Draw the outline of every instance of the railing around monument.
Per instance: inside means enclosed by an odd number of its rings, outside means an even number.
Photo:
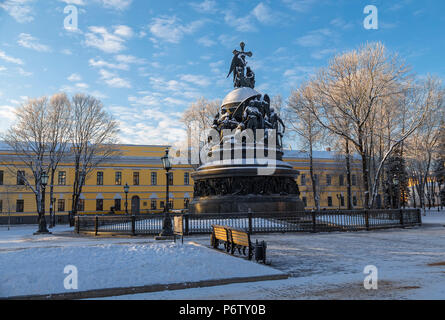
[[[269,212],[255,213],[217,214],[172,214],[172,219],[182,219],[183,231],[186,235],[211,233],[211,224],[226,225],[246,230],[252,234],[257,233],[315,232],[348,231],[373,230],[375,229],[405,227],[421,225],[421,215],[419,209],[402,209],[398,210],[336,210],[289,212],[273,213]],[[76,216],[75,229],[76,233],[88,233],[98,235],[112,234],[117,235],[158,235],[162,230],[164,214],[152,214],[148,215],[126,215]]]

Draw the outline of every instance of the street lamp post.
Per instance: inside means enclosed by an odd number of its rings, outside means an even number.
[[[40,178],[41,180],[41,184],[42,188],[41,197],[40,211],[39,218],[39,228],[37,232],[34,234],[48,234],[50,233],[47,228],[45,216],[45,189],[47,185],[49,176],[48,175],[45,170],[43,171]]]
[[[163,228],[161,234],[160,232],[160,237],[168,237],[173,235],[172,224],[169,213],[169,171],[170,171],[172,167],[169,158],[168,154],[169,152],[168,148],[165,150],[165,154],[161,159],[163,167],[166,171],[166,203],[164,206],[164,215]]]
[[[124,187],[125,197],[126,197],[125,200],[126,198],[125,203],[125,209],[127,216],[128,214],[128,199],[129,185],[126,183]]]
[[[50,223],[49,228],[53,228],[54,226],[54,220],[56,219],[53,219],[54,213],[54,208],[53,204],[54,202],[54,198],[50,197]]]
[[[340,202],[342,195],[341,194],[337,194],[336,196],[338,200],[338,203],[339,209],[340,211],[341,204],[341,200]]]

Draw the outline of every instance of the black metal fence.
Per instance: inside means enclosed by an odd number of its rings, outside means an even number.
[[[225,225],[245,230],[252,233],[319,232],[342,231],[354,231],[415,226],[421,225],[421,214],[419,209],[402,209],[400,210],[347,210],[325,211],[309,211],[278,213],[265,213],[209,214],[183,214],[171,215],[172,219],[182,219],[182,232],[186,235],[211,233],[211,224]],[[153,214],[151,215],[127,215],[77,216],[75,220],[75,229],[77,233],[128,235],[158,235],[162,230],[164,214]]]

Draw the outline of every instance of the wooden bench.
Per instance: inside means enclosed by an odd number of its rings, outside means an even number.
[[[228,230],[226,227],[218,225],[212,225],[211,246],[216,249],[218,248],[220,243],[223,243],[226,251],[229,252],[230,250],[230,243]]]
[[[216,225],[212,225],[211,246],[217,250],[219,246],[222,242],[226,252],[229,252],[233,255],[237,249],[240,255],[241,253],[247,256],[250,261],[254,254],[255,247],[252,243],[248,232],[238,229],[226,226]],[[266,246],[264,242],[262,244],[264,250],[261,258],[256,260],[262,260],[265,264],[265,252]],[[256,244],[258,245],[258,241]]]

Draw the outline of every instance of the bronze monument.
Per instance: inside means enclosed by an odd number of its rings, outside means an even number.
[[[252,57],[252,52],[244,52],[245,43],[241,42],[241,51],[235,50],[228,76],[233,73],[234,90],[229,93],[224,99],[219,112],[215,117],[205,153],[209,159],[191,175],[195,181],[194,192],[194,198],[189,207],[189,213],[212,213],[219,214],[223,213],[258,212],[292,212],[304,210],[304,206],[299,197],[299,189],[295,180],[298,175],[298,171],[294,170],[292,166],[282,160],[282,139],[285,129],[284,124],[277,113],[270,106],[270,99],[267,94],[263,95],[255,90],[255,76],[251,68],[247,66],[246,57]]]

